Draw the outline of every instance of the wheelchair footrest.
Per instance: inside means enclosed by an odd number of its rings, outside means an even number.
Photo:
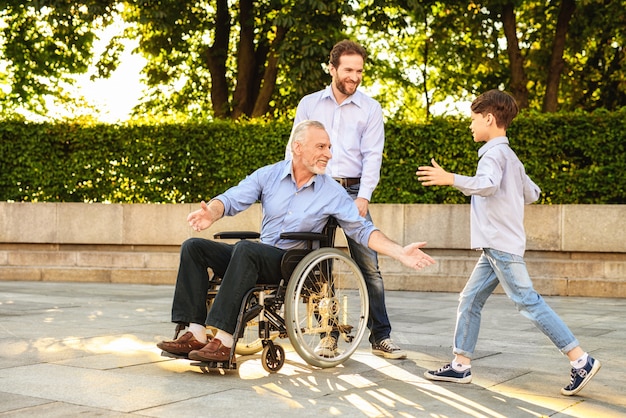
[[[162,351],[161,354],[161,356],[166,357],[177,359],[185,359],[189,360],[188,356],[186,355],[171,353],[166,351]]]
[[[189,365],[202,368],[211,369],[235,370],[237,370],[237,364],[235,363],[223,362],[211,361],[209,362],[193,362]]]
[[[214,361],[206,362],[194,361],[190,359],[187,355],[183,355],[162,351],[160,356],[176,359],[191,360],[190,365],[202,368],[211,369],[236,370],[238,365],[234,361],[231,365],[229,362],[220,362]]]

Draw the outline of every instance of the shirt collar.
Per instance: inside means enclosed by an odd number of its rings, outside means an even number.
[[[502,137],[497,137],[490,140],[483,145],[478,151],[478,156],[481,157],[489,150],[496,146],[504,144],[508,145],[509,141],[507,137],[505,136],[500,136]]]
[[[289,176],[291,181],[295,184],[295,181],[293,173],[293,164],[292,160],[285,160],[286,163],[282,170],[280,177],[281,180]],[[319,180],[319,184],[323,184],[323,176],[318,174],[313,176],[302,188],[303,189],[312,186],[315,190],[315,185]]]
[[[340,106],[346,105],[352,103],[359,107],[362,107],[362,93],[357,89],[354,94],[348,97]],[[337,103],[332,91],[332,86],[328,85],[322,94],[322,99],[328,99],[333,100],[333,102]]]

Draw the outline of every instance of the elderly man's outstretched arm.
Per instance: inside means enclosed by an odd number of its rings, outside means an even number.
[[[399,244],[391,240],[380,231],[376,230],[371,234],[368,243],[368,247],[380,253],[389,256],[400,262],[406,266],[417,270],[436,263],[435,260],[420,249],[426,245],[426,242],[422,242],[412,243],[403,247]]]

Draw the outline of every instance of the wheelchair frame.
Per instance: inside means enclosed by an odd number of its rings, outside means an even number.
[[[276,338],[288,337],[295,351],[310,365],[323,368],[333,367],[344,362],[357,348],[367,328],[369,305],[366,285],[359,267],[346,253],[333,247],[338,222],[331,217],[322,233],[292,232],[280,234],[282,239],[307,241],[307,249],[288,250],[284,255],[281,264],[281,280],[279,284],[258,284],[247,292],[242,301],[234,334],[235,340],[228,362],[192,362],[191,365],[199,367],[204,371],[214,369],[233,370],[237,368],[236,355],[252,355],[262,350],[261,358],[264,369],[273,374],[281,369],[285,360],[285,352],[281,345],[274,342]],[[257,239],[261,235],[257,232],[235,231],[214,234],[215,239]],[[329,336],[335,337],[336,349],[331,353],[317,353],[316,348],[322,339]],[[220,278],[211,277],[210,282],[211,286],[207,295],[207,310],[211,305],[219,288]],[[184,328],[184,324],[178,324],[175,333],[175,340]],[[183,358],[169,353],[163,352],[165,356]],[[319,248],[314,249],[315,242],[319,242]]]

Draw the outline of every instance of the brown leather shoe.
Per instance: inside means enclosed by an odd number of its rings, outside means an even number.
[[[187,331],[186,333],[176,339],[177,340],[164,341],[157,343],[157,347],[167,352],[178,355],[186,355],[194,350],[198,350],[204,347],[208,343],[203,343],[197,340],[191,332]]]
[[[225,362],[229,360],[231,348],[224,346],[219,339],[213,338],[209,343],[202,348],[197,350],[191,351],[188,356],[190,360],[207,361],[212,361]]]

